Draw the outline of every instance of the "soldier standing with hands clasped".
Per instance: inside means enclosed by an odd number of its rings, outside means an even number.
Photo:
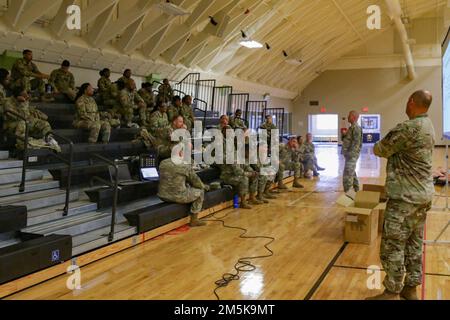
[[[358,178],[356,172],[356,165],[358,160],[360,156],[362,145],[363,136],[361,127],[358,124],[359,114],[355,111],[351,111],[348,116],[348,121],[351,125],[346,133],[343,138],[342,149],[342,154],[345,158],[345,164],[343,176],[343,182],[344,192],[348,195],[352,187],[356,193],[360,190]]]
[[[432,122],[427,114],[429,108],[432,102],[432,94],[427,91],[417,91],[408,99],[406,113],[410,119],[402,123],[388,133],[384,139],[375,145],[374,150],[375,155],[388,159],[386,171],[386,192],[389,199],[385,214],[385,219],[380,250],[380,257],[386,276],[383,283],[386,288],[383,294],[368,299],[373,300],[397,300],[401,297],[407,300],[418,300],[416,287],[422,283],[422,266],[423,234],[427,213],[430,209],[434,192],[434,188],[432,176],[432,158],[435,141],[435,134]]]

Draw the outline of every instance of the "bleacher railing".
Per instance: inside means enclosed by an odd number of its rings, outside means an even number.
[[[195,94],[194,98],[205,101],[207,104],[211,109],[211,111],[214,111],[214,89],[216,86],[216,80],[214,79],[208,79],[204,80],[198,80],[197,82]]]
[[[240,109],[244,112],[247,106],[247,101],[249,101],[250,97],[251,96],[247,93],[231,93],[228,100],[229,104],[227,110],[227,114],[229,115],[234,114],[236,110]]]
[[[67,185],[66,190],[65,205],[63,211],[63,216],[67,216],[69,211],[70,196],[71,190],[71,186],[72,172],[73,162],[74,144],[71,140],[60,135],[58,135],[52,132],[50,132],[46,134],[45,138],[47,139],[49,135],[51,135],[62,140],[68,144],[69,144],[69,158],[67,159],[56,153],[50,153],[48,154],[54,157],[55,157],[64,163],[68,166],[68,170]]]
[[[173,86],[173,89],[175,89],[188,95],[190,95],[194,98],[201,98],[196,96],[197,88],[197,83],[200,79],[200,73],[189,73],[180,81]]]
[[[93,157],[102,162],[114,168],[114,182],[108,181],[97,176],[92,177],[91,182],[96,180],[112,188],[113,188],[113,197],[112,212],[111,219],[110,232],[108,236],[108,242],[112,242],[114,240],[114,236],[116,220],[116,216],[118,196],[119,185],[118,168],[116,161],[112,161],[98,154],[92,154],[92,158]]]
[[[28,164],[28,154],[29,132],[29,124],[26,118],[19,114],[11,110],[6,109],[4,113],[18,118],[25,122],[25,134],[24,138],[18,137],[16,135],[16,138],[23,139],[24,145],[23,156],[22,171],[21,182],[19,186],[19,192],[24,192],[25,190],[26,172]]]
[[[267,108],[267,101],[247,101],[246,105],[245,114],[245,118],[248,124],[248,127],[251,129],[257,130],[264,121],[264,117],[265,111]]]
[[[267,108],[264,113],[264,122],[267,115],[270,115],[275,118],[275,119],[274,123],[279,130],[280,136],[280,141],[282,136],[286,133],[285,130],[284,126],[285,122],[285,112],[284,108]]]
[[[223,115],[227,114],[229,105],[230,103],[230,98],[233,92],[233,87],[231,86],[221,86],[219,87],[214,87],[213,96],[212,106],[214,110],[211,111],[216,111],[220,114],[218,115]]]

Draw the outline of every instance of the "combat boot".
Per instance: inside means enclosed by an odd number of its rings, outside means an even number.
[[[300,182],[298,178],[297,177],[294,181],[293,186],[295,188],[304,188],[304,187]]]
[[[271,194],[269,190],[266,190],[263,194],[263,196],[264,198],[272,200],[277,199],[277,197],[272,194]]]
[[[197,227],[204,226],[207,224],[204,222],[199,220],[198,218],[198,214],[196,213],[192,213],[191,216],[190,226],[193,227]]]
[[[398,293],[394,293],[389,291],[386,289],[385,290],[383,293],[373,297],[366,298],[366,300],[400,300],[400,296]]]
[[[406,300],[419,300],[417,293],[417,287],[405,286],[404,287],[400,294],[400,297]]]
[[[250,206],[245,198],[246,197],[241,197],[241,201],[240,206],[241,209],[252,209],[252,207]]]
[[[249,203],[253,205],[259,205],[265,203],[261,201],[260,201],[256,198],[256,194],[255,193],[251,193],[253,194],[250,194]]]
[[[284,183],[283,181],[279,181],[278,184],[278,189],[285,190],[289,188],[284,184]]]
[[[263,197],[264,194],[262,193],[258,193],[257,198],[257,200],[261,202],[266,204],[270,202]]]

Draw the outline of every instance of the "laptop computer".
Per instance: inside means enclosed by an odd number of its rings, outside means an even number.
[[[146,181],[159,181],[159,174],[156,167],[149,167],[145,168],[141,168],[140,170],[142,179]]]
[[[127,164],[119,164],[118,167],[118,184],[121,186],[125,186],[129,185],[140,184],[141,182],[132,179],[130,174],[129,169]],[[115,170],[113,166],[109,166],[109,171],[111,180],[114,184],[115,178]]]

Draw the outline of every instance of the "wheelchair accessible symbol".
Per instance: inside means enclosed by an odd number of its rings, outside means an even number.
[[[59,249],[52,251],[52,255],[51,253],[52,258],[52,262],[56,262],[60,261],[60,250]]]

